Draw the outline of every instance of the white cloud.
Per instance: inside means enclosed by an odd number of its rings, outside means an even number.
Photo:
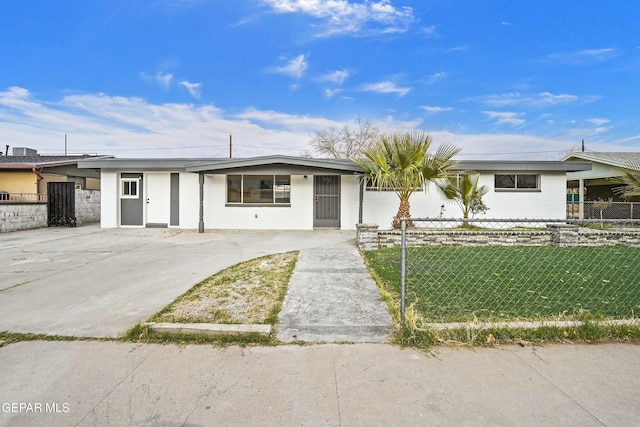
[[[446,72],[440,71],[442,72],[437,72],[429,76],[428,75],[427,83],[429,84],[433,84],[443,79],[447,78],[449,74]]]
[[[341,92],[342,92],[342,89],[337,88],[335,89],[326,89],[324,90],[324,94],[327,99],[330,99]]]
[[[285,65],[278,67],[273,68],[272,71],[273,72],[286,75],[295,78],[301,78],[308,67],[308,63],[305,55],[302,54],[288,61]]]
[[[346,0],[263,0],[264,3],[273,8],[276,13],[299,13],[308,15],[320,21],[322,25],[318,36],[326,37],[345,34],[366,35],[405,32],[415,19],[412,7],[405,7],[397,8],[392,5],[390,0],[368,1],[361,3],[351,3]]]
[[[519,126],[525,123],[525,120],[519,118],[525,115],[524,113],[510,112],[482,111],[489,119],[494,121],[498,125],[506,125]]]
[[[202,83],[192,83],[188,81],[184,80],[179,83],[181,85],[185,87],[194,98],[199,99],[200,99],[201,93],[200,94]]]
[[[483,97],[470,98],[470,100],[475,100],[492,107],[498,107],[515,106],[517,105],[541,108],[558,105],[568,104],[581,101],[586,102],[590,102],[593,97],[586,97],[582,99],[578,95],[564,94],[559,94],[555,95],[549,92],[544,92],[537,94],[522,94],[518,92],[483,96]]]
[[[428,106],[420,106],[419,108],[423,109],[426,113],[431,114],[435,114],[450,111],[454,110],[453,109],[453,107],[448,107]]]
[[[405,95],[410,92],[411,88],[407,87],[398,87],[394,82],[390,81],[383,81],[381,82],[373,83],[364,85],[363,88],[364,91],[368,91],[386,94],[389,93],[394,93],[401,97]]]
[[[610,120],[605,118],[590,118],[592,119],[587,119],[586,122],[595,126],[602,126],[610,122]]]
[[[167,72],[157,71],[154,75],[150,75],[145,73],[141,73],[142,78],[149,83],[153,83],[157,84],[165,89],[167,89],[170,87],[173,76],[172,74]]]
[[[351,73],[348,69],[343,69],[341,70],[337,70],[326,74],[320,77],[320,80],[323,81],[337,84],[341,85],[350,77]]]
[[[333,126],[339,128],[354,117],[344,122],[323,117],[249,108],[238,114],[232,114],[210,104],[167,103],[155,104],[141,98],[113,96],[98,93],[66,95],[56,100],[42,100],[24,88],[12,87],[0,92],[0,135],[14,146],[33,147],[43,154],[60,153],[64,151],[64,133],[68,134],[69,152],[111,154],[120,157],[227,157],[229,134],[233,135],[235,157],[243,157],[279,154],[298,155],[308,150],[312,132]],[[597,142],[606,125],[604,118],[591,118],[570,126],[563,126],[563,131],[549,138],[513,133],[485,133],[456,132],[428,129],[436,146],[447,142],[463,149],[460,158],[487,159],[513,158],[528,159],[556,159],[585,136],[590,150],[607,151],[630,151],[630,144],[636,144],[640,136],[614,140],[610,136],[607,143]],[[422,118],[401,118],[398,114],[384,117],[372,117],[374,124],[384,132],[404,131],[422,128]],[[493,122],[516,126],[523,123],[522,113],[485,112]],[[436,112],[451,108],[424,106],[423,110]]]
[[[421,28],[421,32],[425,35],[431,37],[437,37],[438,35],[436,31],[436,26],[432,25],[431,26],[423,27]]]
[[[602,62],[606,61],[617,55],[618,51],[616,48],[601,48],[599,49],[586,49],[573,52],[557,53],[551,54],[547,56],[547,59],[563,63],[578,65],[589,63]]]

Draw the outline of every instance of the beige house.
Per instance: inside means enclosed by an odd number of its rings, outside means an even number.
[[[31,202],[46,201],[47,182],[74,182],[79,189],[100,190],[100,171],[91,169],[80,169],[76,166],[79,160],[94,158],[109,158],[88,155],[74,156],[56,155],[58,156],[39,155],[36,150],[24,148],[14,148],[13,155],[0,155],[0,201],[27,201]]]

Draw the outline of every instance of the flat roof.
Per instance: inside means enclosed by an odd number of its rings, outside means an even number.
[[[246,158],[178,158],[174,159],[166,158],[137,158],[119,159],[115,158],[89,159],[78,160],[78,168],[85,168],[131,170],[141,171],[148,170],[183,170],[187,172],[223,173],[234,170],[252,168],[275,166],[282,166],[339,172],[360,173],[364,171],[349,159],[336,159],[281,156],[276,155]],[[591,170],[591,162],[585,161],[536,161],[500,160],[469,160],[459,161],[453,170],[462,171],[469,170],[478,172],[489,171],[534,171],[543,172],[547,171],[568,172],[584,171]]]

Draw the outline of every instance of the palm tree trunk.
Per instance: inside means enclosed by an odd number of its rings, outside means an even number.
[[[400,218],[411,218],[410,209],[410,204],[408,199],[400,198],[400,205],[397,214],[393,219],[393,228],[400,228],[401,226]],[[411,221],[407,221],[407,226],[413,225]]]

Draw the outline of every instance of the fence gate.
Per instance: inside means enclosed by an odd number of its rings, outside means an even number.
[[[59,226],[76,227],[75,204],[75,182],[49,182],[47,184],[48,202],[47,200],[48,224],[49,227]]]

